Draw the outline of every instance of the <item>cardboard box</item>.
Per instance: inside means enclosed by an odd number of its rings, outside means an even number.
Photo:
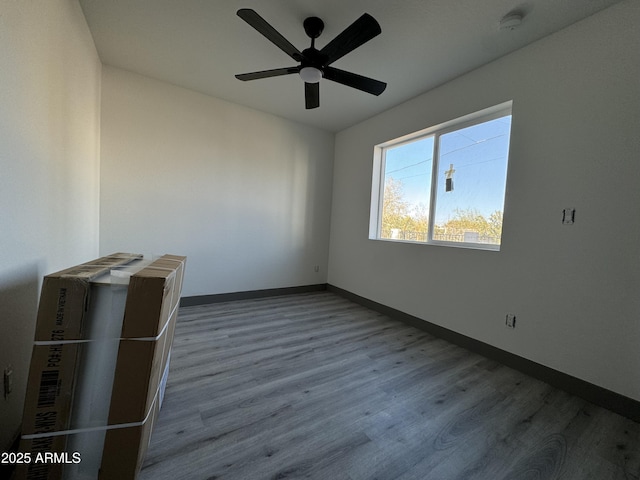
[[[160,407],[159,397],[156,397],[148,416],[141,424],[83,431],[75,431],[62,435],[54,435],[23,441],[22,446],[28,447],[34,460],[39,452],[44,455],[55,451],[62,463],[31,463],[18,470],[18,478],[45,479],[91,480],[134,479],[141,469]],[[93,446],[100,445],[100,450],[96,451]]]
[[[168,374],[169,355],[177,316],[186,258],[167,254],[153,261],[143,260],[141,255],[119,253],[49,275],[43,283],[23,420],[21,452],[32,452],[32,458],[39,452],[80,453],[81,463],[33,465],[18,470],[18,478],[96,478],[101,464],[108,467],[100,478],[134,478],[142,463],[151,429],[164,392],[162,380]],[[114,460],[120,465],[117,476],[109,477],[116,449],[118,458],[126,456],[137,458],[127,471],[120,460]]]
[[[151,436],[161,405],[163,389],[162,387],[153,401],[147,418],[139,425],[123,428],[108,430],[106,434],[101,465],[99,472],[99,480],[127,479],[134,479],[141,468],[147,451]],[[168,364],[166,370],[168,374]]]
[[[105,342],[117,350],[118,344],[113,342],[119,340],[124,312],[124,300],[127,294],[127,286],[109,282],[104,279],[114,269],[127,267],[134,270],[143,268],[145,264],[141,255],[116,254],[49,275],[44,278],[37,318],[35,338],[23,418],[22,434],[33,434],[67,430],[71,427],[71,413],[74,397],[78,392],[76,385],[83,378],[82,369],[86,362],[81,361],[83,350],[92,353],[94,345],[103,346]]]
[[[82,339],[91,288],[91,281],[103,275],[109,273],[111,269],[121,267],[142,260],[143,256],[139,254],[117,253],[45,276],[42,287],[36,325],[35,341],[61,341]]]

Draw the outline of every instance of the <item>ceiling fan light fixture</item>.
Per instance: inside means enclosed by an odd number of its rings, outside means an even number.
[[[317,68],[313,67],[304,67],[300,69],[299,75],[305,83],[317,83],[321,80],[322,76],[322,71]]]

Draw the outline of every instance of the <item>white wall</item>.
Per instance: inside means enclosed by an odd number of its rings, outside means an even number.
[[[44,274],[94,258],[98,253],[100,63],[80,6],[73,0],[21,1],[0,0],[0,232],[0,304],[2,311],[0,318],[0,371],[12,364],[14,373],[14,390],[7,400],[0,393],[0,450],[5,450],[18,431],[21,419],[41,279]]]
[[[640,1],[627,0],[601,13],[336,135],[329,274],[329,283],[640,401],[640,188],[640,28]],[[513,98],[513,120],[502,250],[498,252],[383,242],[368,240],[373,145]],[[562,209],[576,207],[576,223],[572,226],[561,225]],[[517,314],[517,329],[511,330],[504,326],[505,313]]]
[[[121,251],[149,254],[170,253],[188,255],[183,297],[325,283],[328,258],[328,231],[330,219],[334,135],[118,69],[103,66],[102,101],[100,250],[102,254]],[[319,274],[313,270],[319,264]]]

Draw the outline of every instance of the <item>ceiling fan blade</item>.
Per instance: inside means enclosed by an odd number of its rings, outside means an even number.
[[[380,95],[386,88],[387,84],[383,82],[332,67],[326,67],[324,70],[324,78],[345,85],[355,88],[374,95]]]
[[[319,107],[319,83],[305,83],[305,105],[306,109],[313,109]]]
[[[377,21],[370,15],[365,13],[330,42],[320,51],[328,59],[324,65],[329,65],[381,33],[381,28]]]
[[[298,73],[301,67],[297,66],[295,67],[290,67],[260,71],[242,74],[234,75],[237,79],[245,81],[272,77],[291,74]]]
[[[286,39],[267,22],[257,13],[254,10],[245,8],[237,10],[237,15],[244,20],[255,29],[273,43],[295,60],[300,62],[303,58],[302,53]]]

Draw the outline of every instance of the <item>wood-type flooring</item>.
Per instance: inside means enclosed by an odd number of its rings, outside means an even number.
[[[166,394],[139,480],[258,480],[265,479],[372,480],[486,480],[640,480],[640,425],[523,374],[328,292],[309,293],[180,308]]]

